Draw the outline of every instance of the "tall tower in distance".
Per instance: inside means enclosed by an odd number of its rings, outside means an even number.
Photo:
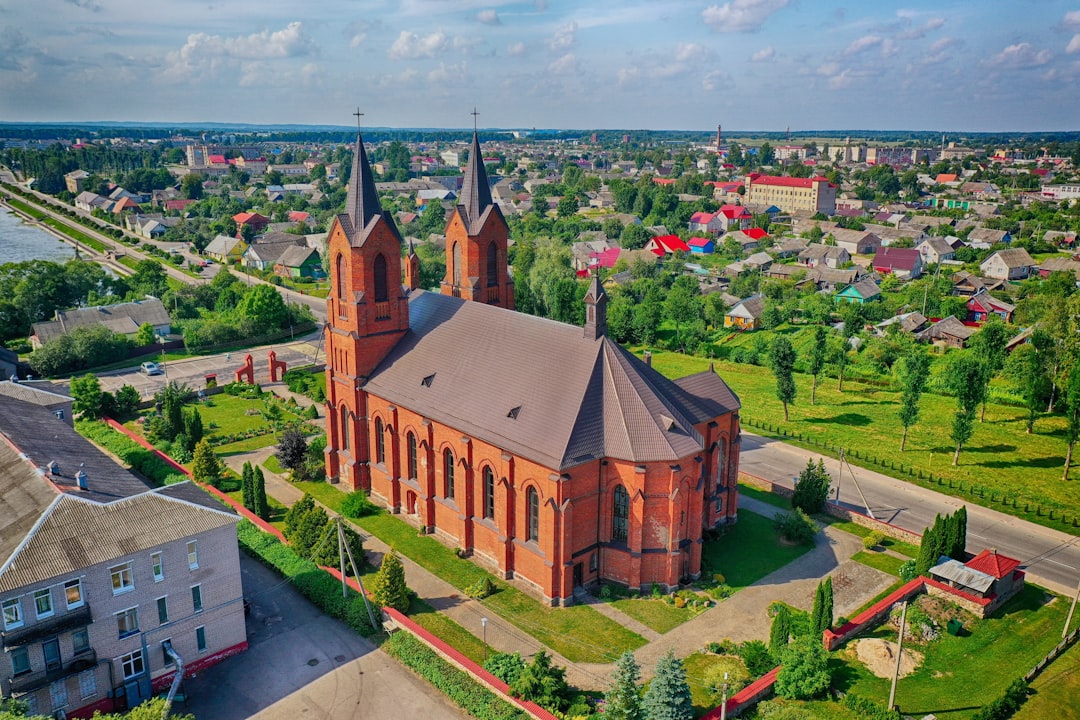
[[[719,123],[717,127],[716,140],[716,151],[718,154],[722,152],[722,127]]]

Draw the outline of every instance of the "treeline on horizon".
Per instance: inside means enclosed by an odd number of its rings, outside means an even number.
[[[124,137],[140,140],[165,140],[177,135],[215,134],[233,136],[237,145],[255,142],[350,143],[355,137],[355,131],[346,127],[299,125],[265,125],[134,123],[0,123],[0,137],[27,140],[63,139],[73,141],[78,138],[94,140]],[[825,139],[843,140],[848,137],[862,141],[932,145],[941,142],[942,132],[929,130],[874,130],[856,129],[780,131],[740,130],[724,130],[724,141],[750,139],[799,144]],[[620,144],[626,136],[631,144],[670,143],[712,143],[716,131],[619,129],[522,129],[521,143],[535,139],[564,141],[588,139],[596,133],[598,143],[607,145]],[[946,139],[963,144],[986,145],[1020,145],[1079,142],[1080,131],[1031,131],[1027,132],[945,132]],[[471,139],[471,131],[429,128],[399,128],[374,127],[362,129],[367,142],[461,142]],[[482,127],[481,134],[488,140],[499,138],[513,142],[512,130]],[[216,137],[211,144],[230,144]]]

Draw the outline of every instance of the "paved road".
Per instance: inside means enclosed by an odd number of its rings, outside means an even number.
[[[1080,538],[1047,528],[975,504],[968,504],[968,551],[976,553],[986,548],[995,548],[1003,554],[1021,559],[1031,580],[1058,593],[1072,595],[1080,578]],[[855,468],[856,478],[875,517],[920,534],[933,521],[936,514],[950,513],[965,503],[958,499],[862,468]],[[807,459],[821,457],[815,453],[775,440],[743,432],[740,470],[790,488],[793,480],[806,465]],[[866,513],[846,467],[839,483],[841,505]],[[826,465],[833,477],[837,478],[837,460],[827,461]]]
[[[249,650],[198,674],[184,683],[189,700],[188,710],[200,720],[242,720],[249,717],[264,720],[294,720],[301,718],[328,720],[382,720],[386,718],[424,718],[428,720],[457,720],[468,717],[436,689],[339,622],[324,615],[272,572],[241,552],[241,569],[245,595],[253,604],[247,623]]]

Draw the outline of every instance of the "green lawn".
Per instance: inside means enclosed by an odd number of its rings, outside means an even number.
[[[884,547],[913,559],[917,559],[919,551],[919,547],[914,545],[890,538],[886,537],[881,544]],[[867,536],[874,531],[869,528],[852,522],[842,521],[834,521],[829,524],[834,528],[844,531],[862,538]]]
[[[899,577],[899,570],[905,561],[901,559],[883,552],[867,551],[859,551],[851,559],[887,573],[891,575]]]
[[[695,617],[708,609],[701,607],[690,607],[678,608],[660,599],[653,598],[648,595],[636,598],[626,598],[615,600],[610,603],[615,608],[655,631],[662,634]]]
[[[746,510],[738,510],[738,523],[727,529],[726,534],[717,540],[705,542],[703,549],[703,564],[707,564],[711,571],[723,574],[727,584],[736,589],[746,587],[799,557],[813,548],[809,545],[791,545],[781,542],[769,519]],[[749,547],[754,552],[746,552]]]
[[[1075,644],[1061,656],[1056,659],[1032,684],[1034,693],[1014,716],[1015,720],[1042,720],[1046,718],[1057,720],[1080,720],[1080,704],[1077,700],[1080,696],[1080,644]]]
[[[463,627],[445,615],[437,611],[426,602],[418,598],[414,598],[408,614],[412,620],[466,656],[478,663],[484,663],[486,651],[483,641],[468,631]]]
[[[696,652],[683,659],[694,707],[694,717],[700,717],[720,704],[722,697],[721,693],[714,694],[707,685],[711,669],[715,667],[720,668],[716,673],[729,672],[729,697],[746,685],[749,680],[749,675],[741,659],[735,656],[719,655],[701,652]]]
[[[481,578],[491,577],[498,588],[497,592],[482,602],[494,612],[573,662],[613,662],[622,652],[635,649],[645,644],[645,639],[612,621],[590,607],[581,605],[564,608],[549,608],[504,581],[493,577],[473,562],[458,558],[452,550],[431,537],[418,535],[415,528],[387,513],[380,513],[353,521],[359,526],[458,589],[464,590]],[[301,482],[295,485],[336,511],[346,494],[329,484]]]
[[[739,493],[746,496],[765,503],[781,508],[791,510],[791,504],[790,499],[781,496],[755,487],[739,479]]]
[[[218,455],[224,457],[237,454],[249,452],[274,445],[278,442],[277,434],[271,433],[217,446],[214,448]]]
[[[282,467],[276,455],[270,455],[262,464],[268,471],[280,475],[286,472]],[[324,482],[319,484],[325,484]]]
[[[688,356],[676,353],[653,350],[652,365],[669,377],[676,378],[708,369],[710,362],[741,399],[744,427],[750,431],[771,435],[833,457],[837,454],[823,445],[846,448],[851,461],[890,475],[1075,534],[1080,534],[1080,507],[1080,482],[1061,483],[1065,452],[1064,421],[1060,416],[1039,417],[1032,435],[1024,433],[1024,409],[993,403],[988,406],[985,423],[976,423],[974,435],[961,455],[959,467],[953,467],[950,426],[955,410],[955,399],[930,393],[923,394],[920,422],[910,432],[906,452],[899,454],[899,440],[902,430],[898,417],[898,394],[858,381],[846,381],[844,393],[838,392],[836,380],[824,378],[819,385],[816,406],[809,405],[811,377],[796,373],[797,401],[790,409],[790,422],[784,422],[782,405],[775,399],[775,381],[768,368]],[[883,459],[887,465],[874,464],[874,458]],[[915,478],[900,468],[913,469]],[[932,473],[936,481],[926,479]]]
[[[904,713],[919,717],[932,713],[943,720],[969,718],[982,706],[1000,695],[1009,683],[1029,670],[1057,643],[1068,605],[1062,597],[1045,604],[1050,597],[1037,587],[1030,585],[992,618],[967,624],[968,631],[959,637],[945,634],[920,650],[925,652],[925,661],[913,674],[900,680],[897,687],[897,702]],[[833,683],[841,690],[885,702],[889,691],[889,680],[872,676],[858,660],[846,659],[839,664]],[[840,653],[833,658],[845,658],[848,653]],[[873,635],[888,635],[883,629]]]

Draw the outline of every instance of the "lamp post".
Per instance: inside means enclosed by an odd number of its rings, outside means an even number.
[[[165,347],[166,339],[163,334],[158,334],[157,337],[159,342],[161,346],[161,368],[164,376],[167,382],[167,368],[165,362]]]
[[[729,686],[728,681],[729,673],[725,671],[724,676],[721,710],[721,720],[726,720],[726,712],[727,694]]]
[[[484,655],[484,659],[486,663],[488,656],[488,647],[486,637],[486,630],[488,622],[488,617],[481,617],[481,623],[483,631]]]

